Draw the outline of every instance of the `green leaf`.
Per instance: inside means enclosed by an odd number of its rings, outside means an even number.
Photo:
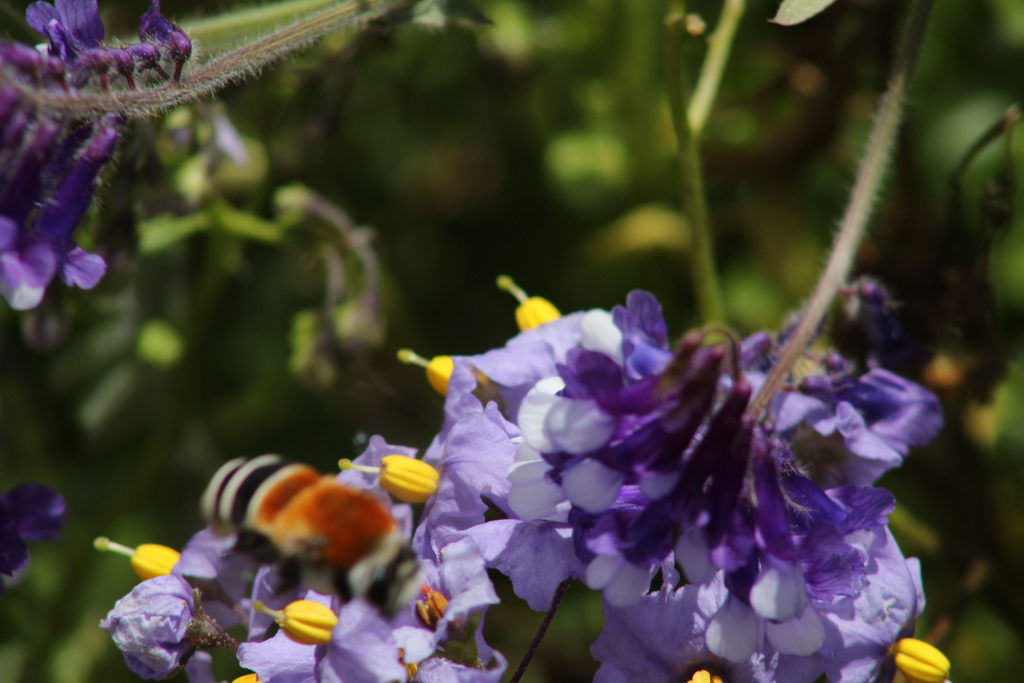
[[[817,14],[835,2],[835,0],[783,0],[778,12],[771,21],[783,25],[794,25],[802,22]]]

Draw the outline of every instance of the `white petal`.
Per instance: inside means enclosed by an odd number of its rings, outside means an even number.
[[[559,399],[556,403],[552,404],[546,413],[544,427],[546,434],[558,449],[575,454],[581,454],[593,451],[606,443],[614,432],[618,420],[606,413],[593,400],[579,400]]]
[[[641,492],[650,500],[656,500],[669,494],[675,486],[681,476],[679,472],[672,472],[667,474],[661,474],[641,479],[639,483]]]
[[[714,654],[733,662],[745,662],[758,647],[758,619],[752,608],[730,595],[722,607],[711,620],[706,631],[706,640],[709,650]]]
[[[710,560],[709,550],[706,543],[703,530],[696,528],[690,528],[680,536],[675,546],[675,556],[689,583],[696,584],[704,584],[712,579],[717,570]]]
[[[766,626],[766,634],[773,647],[783,654],[807,656],[817,653],[825,640],[825,628],[821,618],[811,605],[807,605],[800,617],[780,623],[768,622]]]
[[[649,590],[653,570],[638,567],[624,560],[612,580],[605,586],[603,594],[608,604],[614,607],[624,608],[638,604],[642,596]]]
[[[531,461],[515,462],[508,468],[506,475],[509,482],[514,485],[523,485],[535,483],[545,479],[547,472],[551,470],[551,466],[546,462],[542,460],[529,460]]]
[[[612,581],[618,571],[621,564],[625,563],[624,559],[617,555],[611,555],[607,556],[598,556],[591,561],[586,568],[584,580],[587,586],[593,589],[602,589]]]
[[[600,309],[594,309],[584,314],[580,322],[580,345],[585,349],[602,352],[614,359],[621,364],[622,360],[622,346],[623,336],[618,327],[614,325],[612,314]]]
[[[544,426],[553,405],[560,400],[569,400],[540,391],[535,387],[526,394],[519,406],[519,414],[518,418],[519,428],[526,443],[538,451],[549,453],[555,452],[555,445],[548,437],[548,433]]]
[[[515,437],[520,440],[514,457],[514,462],[534,461],[543,459],[540,452],[525,442],[522,437]]]
[[[608,468],[595,460],[587,459],[562,472],[562,487],[570,501],[587,512],[596,513],[604,510],[611,506],[617,498],[624,480],[624,475]]]
[[[520,485],[514,484],[510,489],[508,495],[508,505],[520,519],[528,521],[552,516],[559,514],[558,505],[565,501],[565,494],[562,488],[545,479],[533,483]]]
[[[753,585],[750,592],[750,604],[761,617],[777,621],[787,621],[802,613],[806,604],[806,592],[801,572],[797,567],[789,563],[780,562],[763,566],[760,575]]]

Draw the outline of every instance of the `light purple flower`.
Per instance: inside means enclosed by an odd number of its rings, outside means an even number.
[[[127,595],[118,601],[99,625],[109,632],[116,645],[122,652],[127,665],[135,673],[145,679],[162,679],[173,673],[181,666],[183,658],[192,651],[193,645],[188,636],[188,627],[195,617],[192,587],[180,577],[167,575],[141,582]]]
[[[186,544],[179,560],[172,569],[172,574],[181,577],[202,591],[204,611],[216,619],[223,629],[239,623],[243,605],[247,606],[246,596],[249,577],[257,570],[258,564],[246,554],[232,552],[237,538],[233,535],[223,537],[218,536],[208,529],[203,529],[192,537]]]
[[[888,529],[877,528],[858,532],[849,538],[862,555],[867,567],[863,583],[856,595],[841,598],[820,610],[827,627],[826,640],[817,657],[832,683],[854,683],[874,680],[882,667],[889,663],[888,650],[898,639],[913,635],[913,624],[924,608],[925,603],[920,574],[920,563],[916,558],[905,559]]]
[[[316,651],[315,678],[318,683],[388,683],[395,680],[404,683],[407,679],[407,671],[399,659],[398,645],[393,628],[373,607],[362,601],[351,601],[339,611],[339,621],[332,634],[331,640],[325,646],[318,646]]]
[[[237,652],[239,663],[243,668],[256,672],[261,683],[314,683],[315,651],[318,646],[298,643],[287,636],[282,630],[270,638],[260,642],[246,642],[240,644]]]
[[[689,680],[695,672],[703,669],[732,683],[800,683],[813,681],[822,671],[813,658],[781,655],[768,646],[738,662],[724,660],[710,651],[706,642],[706,635],[714,617],[730,599],[720,572],[713,581],[701,586],[687,585],[675,591],[646,596],[636,605],[624,608],[604,605],[605,626],[600,637],[591,647],[592,655],[602,664],[595,677],[595,683],[631,683],[638,680],[647,683],[675,683]],[[776,677],[776,670],[783,661],[787,664],[788,678]]]

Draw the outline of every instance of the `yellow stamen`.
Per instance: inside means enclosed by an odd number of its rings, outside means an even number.
[[[549,301],[541,297],[528,297],[524,290],[517,286],[510,276],[502,275],[497,278],[497,285],[500,289],[510,292],[520,303],[515,312],[516,320],[520,331],[526,331],[561,317],[560,311]]]
[[[895,643],[889,652],[895,655],[895,662],[897,666],[910,683],[940,683],[948,679],[950,668],[950,663],[947,657],[935,647],[923,641],[911,638],[905,638]]]
[[[375,467],[355,464],[348,458],[340,459],[338,465],[341,470],[352,470],[379,475],[378,482],[382,488],[405,502],[414,503],[422,503],[437,491],[440,474],[434,467],[420,460],[402,455],[389,455],[382,458],[380,467]]]
[[[412,503],[420,503],[424,502],[437,491],[440,474],[434,467],[420,460],[401,455],[390,455],[382,458],[381,463],[381,474],[379,482],[382,488],[391,493],[401,500]]]
[[[415,603],[415,610],[417,615],[423,624],[432,630],[436,629],[438,623],[443,617],[449,600],[441,593],[431,589],[424,583],[420,588],[423,594],[423,598]]]
[[[426,369],[427,378],[433,388],[442,395],[446,395],[450,378],[455,366],[450,356],[437,356],[429,360],[408,349],[400,349],[397,353],[398,358],[402,363],[417,365]]]
[[[244,675],[233,680],[232,683],[260,683],[258,677],[254,672],[250,674]]]
[[[709,672],[705,670],[696,671],[687,683],[723,683],[723,679],[719,676],[713,675]]]
[[[338,618],[330,608],[318,602],[307,600],[300,600],[289,603],[283,610],[272,610],[260,601],[253,602],[253,609],[272,616],[285,634],[295,642],[314,645],[327,643],[330,639],[332,630],[337,624]]]
[[[146,580],[160,576],[169,575],[174,566],[180,559],[180,552],[166,546],[155,544],[143,544],[134,549],[111,541],[105,537],[97,537],[94,541],[94,547],[98,550],[106,552],[112,552],[130,557],[132,566],[136,573],[141,579]]]

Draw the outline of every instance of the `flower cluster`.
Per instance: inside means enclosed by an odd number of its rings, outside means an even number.
[[[300,587],[282,591],[274,567],[262,566],[235,550],[234,536],[220,538],[203,529],[185,547],[176,563],[165,566],[164,575],[145,580],[115,606],[100,625],[109,631],[131,669],[145,679],[161,679],[184,669],[193,683],[213,681],[209,660],[201,651],[223,646],[235,650],[240,666],[251,671],[264,683],[293,681],[364,682],[405,681],[414,676],[423,681],[458,680],[499,681],[506,668],[504,659],[484,642],[481,632],[484,611],[499,600],[487,575],[485,561],[472,538],[461,538],[439,547],[436,556],[420,557],[422,597],[390,620],[363,600],[347,602]],[[391,506],[381,484],[414,498],[418,496],[423,462],[411,459],[416,450],[388,445],[381,436],[373,438],[364,454],[345,465],[337,480],[347,486],[373,491]],[[412,531],[412,510],[408,504],[397,504],[390,510],[408,537]],[[224,631],[242,622],[247,638],[239,644]],[[406,472],[396,461],[404,459],[413,464]],[[134,550],[133,561],[148,546]],[[114,545],[102,538],[104,550]]]
[[[103,170],[114,153],[125,122],[122,116],[108,113],[84,122],[73,122],[54,107],[40,105],[26,95],[46,96],[54,100],[137,88],[136,78],[177,79],[191,52],[191,42],[184,32],[161,15],[158,0],[142,15],[138,43],[113,48],[104,44],[104,31],[95,0],[56,0],[55,4],[36,2],[25,11],[28,23],[50,41],[42,50],[15,43],[0,43],[0,293],[15,310],[36,308],[56,275],[68,285],[91,289],[103,278],[107,267],[102,257],[79,248],[72,235],[89,206]]]
[[[505,662],[481,640],[480,628],[485,608],[497,600],[485,569],[494,568],[509,576],[516,594],[538,611],[550,608],[559,585],[574,576],[603,593],[607,626],[592,650],[600,662],[599,681],[812,681],[824,673],[832,682],[869,681],[927,647],[904,643],[924,605],[918,562],[904,558],[886,526],[895,499],[873,481],[935,435],[943,422],[937,399],[924,388],[878,367],[861,374],[836,354],[807,355],[803,374],[772,399],[767,416],[750,414],[751,397],[774,364],[788,332],[773,337],[762,332],[741,341],[719,331],[692,331],[671,347],[660,306],[650,293],[630,293],[624,307],[562,315],[548,302],[521,295],[520,333],[504,346],[477,356],[423,359],[403,350],[401,357],[426,366],[432,385],[446,396],[443,426],[415,468],[402,463],[416,451],[388,445],[378,436],[355,462],[342,461],[341,483],[427,503],[413,532],[411,507],[397,504],[391,511],[408,532],[424,576],[423,598],[389,621],[361,600],[347,603],[303,589],[275,593],[272,568],[260,568],[205,531],[193,539],[172,571],[179,599],[149,635],[132,632],[131,648],[121,644],[117,620],[126,618],[120,603],[104,623],[130,660],[159,662],[152,673],[166,675],[212,642],[195,617],[175,616],[191,609],[187,587],[199,587],[220,627],[246,621],[249,639],[236,648],[240,664],[264,681],[499,680]],[[188,667],[194,680],[208,680],[204,658]]]

